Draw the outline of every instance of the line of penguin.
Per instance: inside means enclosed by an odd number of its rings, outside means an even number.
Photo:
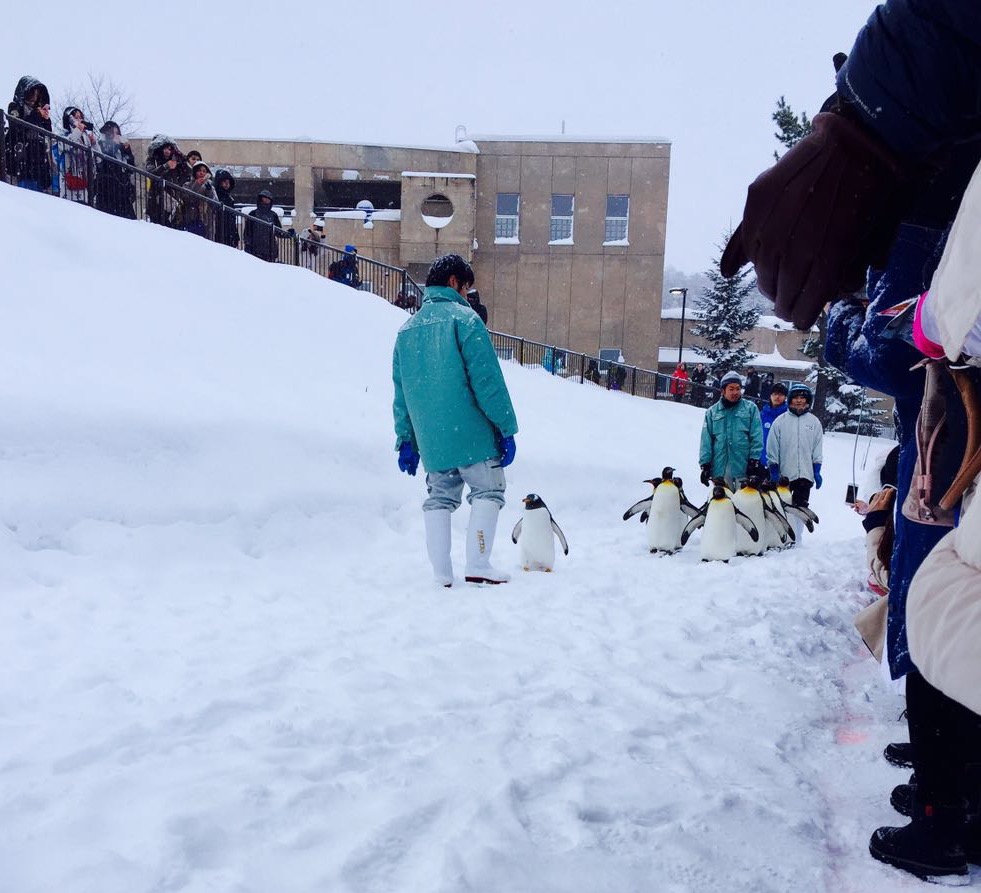
[[[781,549],[794,545],[803,527],[812,532],[819,519],[809,507],[794,505],[787,477],[775,483],[760,477],[745,479],[734,493],[721,478],[714,479],[711,495],[701,507],[694,506],[685,495],[682,478],[676,477],[671,466],[663,468],[661,476],[645,481],[653,487],[652,495],[635,503],[623,515],[624,522],[639,513],[641,523],[646,525],[650,553],[672,554],[685,546],[695,529],[704,528],[700,543],[701,561],[727,561],[736,555],[761,555],[769,549]],[[512,532],[512,542],[520,545],[520,559],[523,570],[552,572],[555,561],[555,536],[560,540],[564,555],[570,554],[566,537],[540,496],[532,492],[522,500],[524,509]]]
[[[727,561],[736,555],[760,555],[769,549],[780,549],[794,545],[803,526],[811,533],[819,519],[810,508],[793,504],[788,480],[784,476],[776,484],[765,478],[749,478],[742,480],[734,493],[721,478],[714,479],[711,495],[701,507],[695,507],[685,495],[682,480],[675,476],[673,467],[664,467],[661,476],[644,482],[652,485],[652,495],[635,503],[622,515],[625,521],[640,513],[640,522],[647,525],[649,552],[671,554],[682,548],[696,529],[703,528],[700,544],[702,561]]]

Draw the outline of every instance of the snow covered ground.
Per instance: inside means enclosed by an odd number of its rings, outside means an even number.
[[[0,395],[0,889],[14,893],[457,891],[875,891],[916,889],[920,884],[869,859],[866,840],[877,825],[901,821],[888,805],[889,789],[906,778],[879,756],[887,741],[905,740],[901,698],[882,679],[850,624],[865,602],[861,524],[843,503],[854,440],[828,437],[818,532],[792,552],[700,565],[696,545],[669,559],[648,555],[642,526],[619,520],[665,463],[677,466],[696,502],[699,410],[556,380],[541,370],[505,369],[521,427],[495,557],[516,576],[508,587],[433,589],[423,546],[422,480],[398,474],[391,423],[390,349],[403,312],[306,271],[270,265],[195,238],[0,185],[0,258],[3,270]],[[541,493],[570,541],[553,574],[522,574],[509,536],[522,495]],[[466,510],[453,518],[459,566]]]

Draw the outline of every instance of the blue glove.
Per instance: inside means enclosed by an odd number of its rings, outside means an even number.
[[[823,481],[821,474],[822,463],[813,463],[813,469],[816,489],[820,489],[822,485]]]
[[[771,464],[769,467],[769,473],[771,481],[775,482],[779,481],[780,475],[780,468],[778,464]]]
[[[398,464],[400,471],[404,472],[412,476],[416,474],[420,458],[418,453],[411,442],[405,441],[400,444],[399,451]]]
[[[501,452],[501,456],[500,467],[504,468],[510,465],[514,461],[516,450],[516,444],[513,436],[503,436],[498,435],[498,447]]]

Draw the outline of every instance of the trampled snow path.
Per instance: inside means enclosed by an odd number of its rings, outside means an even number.
[[[819,533],[786,553],[703,566],[692,547],[668,559],[647,555],[642,526],[619,518],[663,464],[676,464],[699,500],[696,459],[700,412],[555,380],[542,371],[505,368],[521,426],[495,557],[517,575],[508,587],[433,589],[422,544],[422,481],[397,474],[390,417],[389,353],[401,312],[303,271],[275,268],[188,236],[102,217],[86,210],[0,186],[0,251],[8,277],[0,339],[0,654],[0,888],[18,893],[198,891],[847,891],[916,889],[919,884],[869,860],[865,846],[874,826],[898,820],[888,805],[888,790],[905,777],[880,759],[881,746],[903,734],[900,697],[885,685],[851,627],[851,615],[865,603],[861,525],[840,502],[850,471],[852,439],[828,437]],[[571,553],[552,574],[521,574],[509,535],[521,494],[542,493],[569,538]],[[458,561],[466,517],[454,516]],[[57,244],[40,237],[52,229],[73,234]]]

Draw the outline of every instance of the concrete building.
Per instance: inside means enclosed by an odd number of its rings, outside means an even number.
[[[654,369],[658,358],[670,150],[665,140],[487,136],[459,140],[454,146],[439,148],[310,142],[176,138],[183,152],[196,148],[214,169],[226,166],[237,179],[235,197],[241,205],[254,204],[258,192],[267,187],[285,213],[284,224],[303,231],[312,219],[323,219],[326,238],[330,245],[355,244],[361,255],[406,269],[420,282],[434,257],[453,251],[472,261],[491,329],[585,353],[615,358],[620,353],[628,364]],[[142,161],[147,140],[133,140],[134,151]]]

